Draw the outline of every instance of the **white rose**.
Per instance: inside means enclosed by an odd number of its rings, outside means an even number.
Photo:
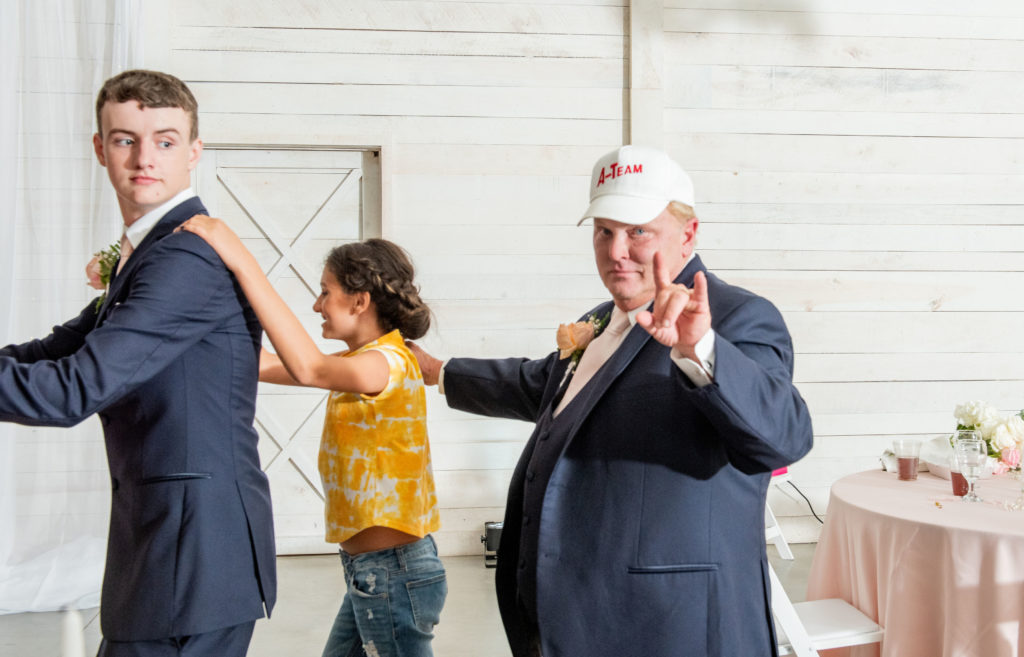
[[[1024,442],[1024,418],[1022,418],[1018,415],[1012,415],[1004,423],[1008,434],[1019,446]]]
[[[1018,441],[1013,431],[1009,426],[1009,419],[995,426],[992,433],[991,442],[995,450],[1000,451],[1009,448],[1017,446]]]
[[[978,428],[986,438],[986,433],[990,434],[1001,419],[998,412],[995,408],[983,401],[971,401],[964,404],[958,405],[954,411],[954,415],[960,425]]]
[[[978,427],[983,439],[987,440],[991,440],[996,429],[1002,422],[1002,418],[997,415],[982,419]]]

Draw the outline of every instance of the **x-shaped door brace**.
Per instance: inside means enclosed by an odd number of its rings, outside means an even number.
[[[226,190],[280,255],[266,274],[272,284],[276,283],[290,267],[314,297],[318,295],[320,276],[301,261],[294,249],[304,241],[311,228],[320,217],[332,215],[330,211],[358,186],[361,171],[357,169],[338,170],[343,177],[300,230],[297,236],[290,241],[274,227],[273,222],[260,220],[267,215],[262,212],[258,200],[247,193],[245,184],[238,180],[232,168],[218,168],[217,177]],[[264,470],[268,475],[289,461],[323,500],[324,494],[318,470],[315,464],[297,449],[298,445],[296,438],[309,419],[314,416],[327,397],[323,395],[317,402],[292,434],[283,439],[286,432],[273,417],[261,404],[257,404],[256,419],[267,435],[280,449],[279,453],[270,459]]]
[[[298,472],[317,493],[321,499],[325,498],[317,465],[301,452],[295,449],[297,437],[310,419],[315,415],[326,399],[328,395],[322,395],[294,431],[283,441],[278,436],[284,436],[286,432],[270,413],[258,404],[255,418],[265,432],[281,450],[265,464],[264,470],[269,476],[284,463],[291,462]]]
[[[236,179],[232,170],[224,168],[217,171],[217,175],[227,192],[231,195],[257,228],[271,244],[280,256],[267,272],[267,276],[272,284],[277,282],[289,266],[292,269],[314,297],[318,296],[320,276],[299,259],[293,248],[305,241],[310,229],[320,217],[330,216],[330,210],[344,199],[359,182],[361,176],[352,174],[361,171],[357,169],[345,170],[343,177],[304,225],[295,238],[289,242],[270,221],[261,221],[260,217],[265,216],[260,210],[258,201],[246,192],[245,185]]]

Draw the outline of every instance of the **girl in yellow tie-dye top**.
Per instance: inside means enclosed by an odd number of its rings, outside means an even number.
[[[346,657],[351,654],[430,656],[431,641],[447,592],[446,576],[431,534],[440,527],[426,427],[424,386],[417,361],[403,340],[421,338],[430,326],[430,311],[419,295],[412,265],[402,249],[387,240],[373,239],[337,247],[329,253],[321,279],[321,292],[312,309],[323,317],[323,337],[343,340],[350,349],[335,355],[323,355],[267,279],[258,263],[229,228],[216,218],[194,217],[181,228],[198,234],[211,244],[235,275],[278,354],[264,351],[259,362],[261,381],[330,389],[319,459],[326,500],[326,540],[339,543],[348,589],[327,641],[323,657]]]

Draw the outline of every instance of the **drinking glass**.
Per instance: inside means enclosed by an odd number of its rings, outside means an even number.
[[[960,429],[955,432],[953,438],[954,442],[961,440],[982,440],[980,431],[973,429]]]
[[[961,471],[968,483],[968,493],[962,499],[966,502],[977,502],[982,501],[975,491],[975,483],[981,475],[988,457],[987,444],[982,440],[963,439],[956,441],[954,447],[956,459]]]
[[[916,439],[904,438],[898,438],[893,440],[893,449],[898,461],[898,479],[902,481],[913,481],[917,479],[919,456],[921,441]]]
[[[955,446],[958,441],[963,440],[982,440],[980,432],[972,429],[965,429],[963,430],[957,430],[953,436],[952,445],[954,446],[954,450],[950,457],[950,471],[953,494],[959,497],[966,495],[968,491],[968,486],[967,481],[960,469],[959,465],[955,452]]]
[[[1018,482],[1020,489],[1020,493],[1017,499],[1013,502],[1005,505],[1008,510],[1019,511],[1024,511],[1024,470],[1018,469],[1013,475]]]

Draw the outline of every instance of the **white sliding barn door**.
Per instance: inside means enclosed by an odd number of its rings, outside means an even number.
[[[330,247],[380,234],[380,182],[378,154],[369,151],[230,148],[207,147],[195,175],[196,190],[212,214],[221,218],[237,232],[262,265],[270,280],[324,351],[339,351],[346,348],[343,343],[321,339],[321,318],[311,310],[319,289],[323,262]],[[256,422],[260,435],[261,462],[270,480],[279,555],[333,552],[336,548],[324,542],[323,493],[317,468],[317,455],[324,414],[325,391],[260,383]]]

